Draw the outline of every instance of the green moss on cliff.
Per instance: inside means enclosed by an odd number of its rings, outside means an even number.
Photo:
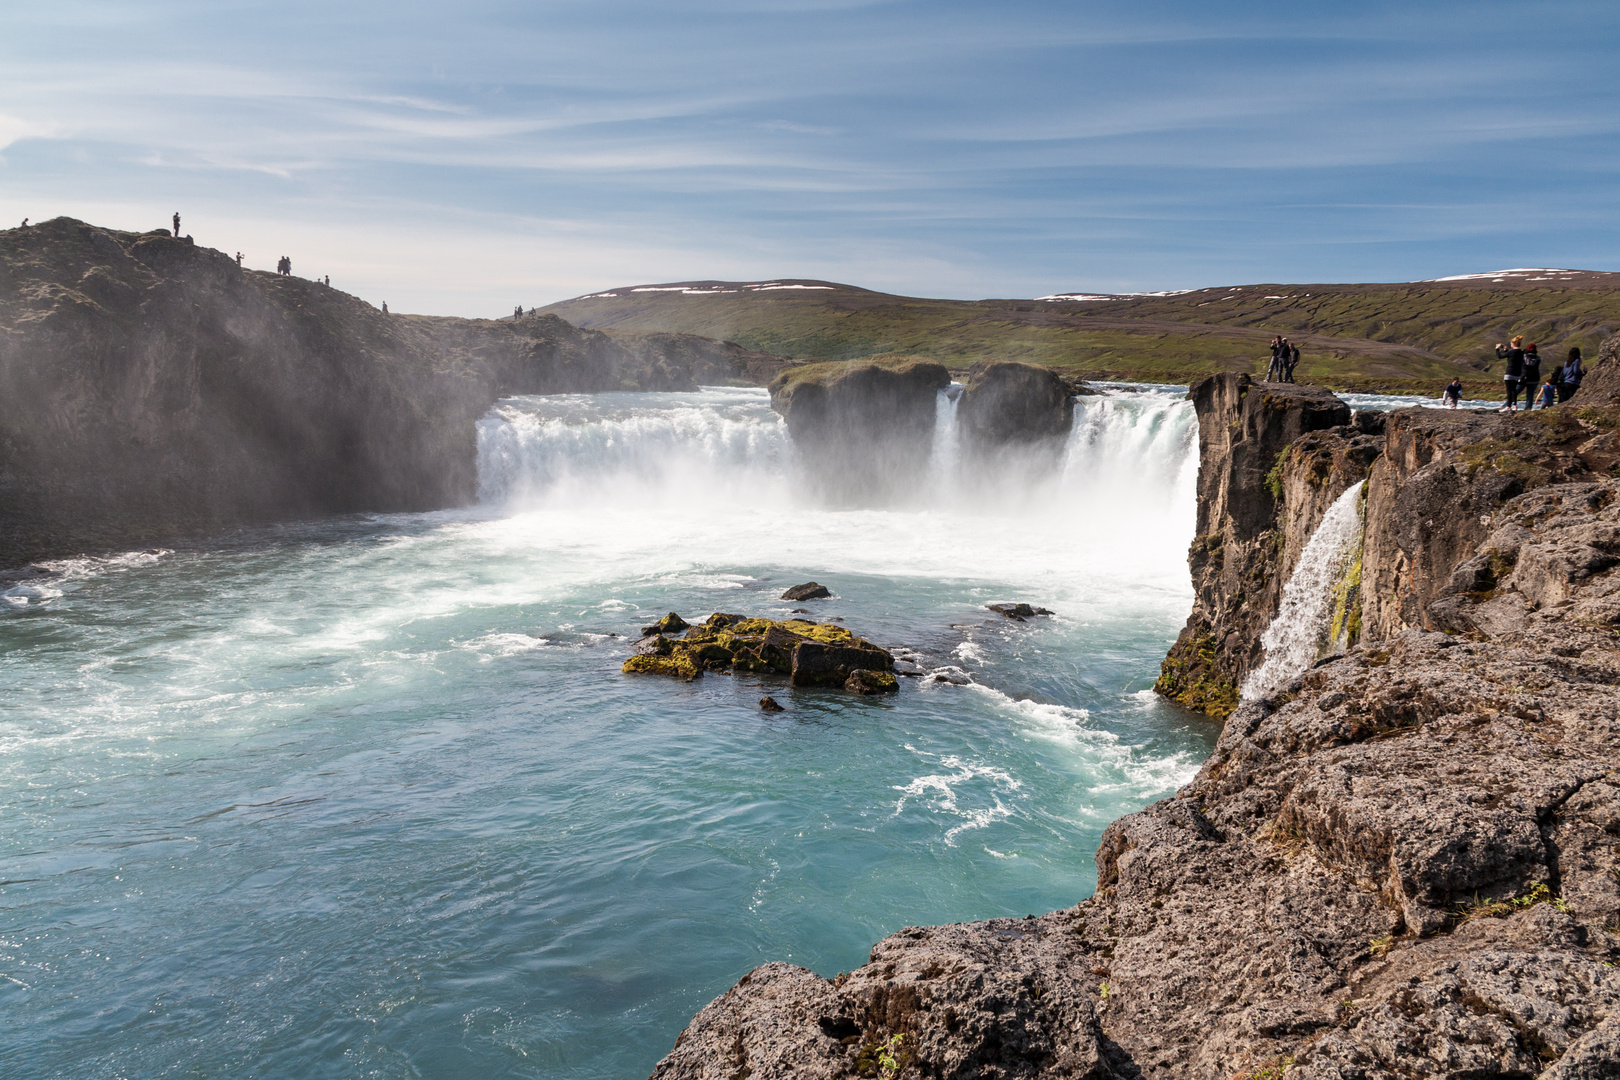
[[[1161,665],[1161,673],[1154,687],[1155,691],[1185,707],[1204,712],[1217,719],[1225,719],[1239,704],[1239,692],[1235,682],[1222,676],[1216,671],[1217,643],[1212,634],[1206,630],[1176,645]]]

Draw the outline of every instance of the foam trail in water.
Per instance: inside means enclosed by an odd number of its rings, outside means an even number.
[[[1345,491],[1328,510],[1302,552],[1300,560],[1285,587],[1279,611],[1263,635],[1264,661],[1243,683],[1242,698],[1251,701],[1273,693],[1310,668],[1328,644],[1329,620],[1334,591],[1356,553],[1362,530],[1360,496],[1365,482],[1359,482]]]

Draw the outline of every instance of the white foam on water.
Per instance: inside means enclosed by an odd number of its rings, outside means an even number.
[[[1264,661],[1243,683],[1241,695],[1244,700],[1255,700],[1275,692],[1306,671],[1320,657],[1327,642],[1334,588],[1343,576],[1358,547],[1362,529],[1360,497],[1365,482],[1358,482],[1339,496],[1326,513],[1306,545],[1284,591],[1279,610],[1262,637]]]
[[[1014,811],[1001,797],[1019,791],[1022,783],[1002,769],[979,762],[970,762],[957,755],[945,755],[936,759],[943,771],[918,777],[904,785],[894,785],[901,794],[890,817],[899,817],[911,802],[924,803],[934,813],[960,820],[945,831],[942,838],[946,846],[956,846],[957,837],[965,831],[982,829],[1013,815]],[[926,758],[935,756],[919,752],[919,756]]]

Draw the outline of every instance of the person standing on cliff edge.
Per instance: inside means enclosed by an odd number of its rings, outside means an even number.
[[[1500,411],[1517,412],[1517,402],[1524,371],[1524,353],[1522,336],[1514,336],[1507,345],[1498,343],[1495,350],[1498,358],[1506,360],[1506,366],[1504,374],[1505,402]],[[1527,394],[1527,406],[1529,402]]]
[[[1561,403],[1570,399],[1578,391],[1585,373],[1582,361],[1582,355],[1580,347],[1570,347],[1567,360],[1562,369],[1562,378],[1559,385],[1558,398]]]
[[[172,219],[174,238],[180,238],[181,219],[177,210],[173,215]]]

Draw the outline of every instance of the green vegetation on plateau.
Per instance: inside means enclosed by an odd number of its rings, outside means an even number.
[[[1265,372],[1273,334],[1289,336],[1303,351],[1297,379],[1338,389],[1433,393],[1460,374],[1471,396],[1499,394],[1501,372],[1492,347],[1518,333],[1539,344],[1545,360],[1561,359],[1571,344],[1593,357],[1600,341],[1620,328],[1620,274],[1581,273],[1542,283],[1528,277],[1381,285],[1259,285],[1205,289],[1169,296],[1124,296],[1103,300],[947,300],[900,297],[827,282],[780,280],[770,288],[718,282],[618,289],[553,305],[546,310],[582,327],[619,331],[676,331],[720,338],[803,362],[841,361],[881,354],[906,354],[936,359],[958,372],[983,359],[1019,360],[1090,379],[1184,383],[1223,369]]]

